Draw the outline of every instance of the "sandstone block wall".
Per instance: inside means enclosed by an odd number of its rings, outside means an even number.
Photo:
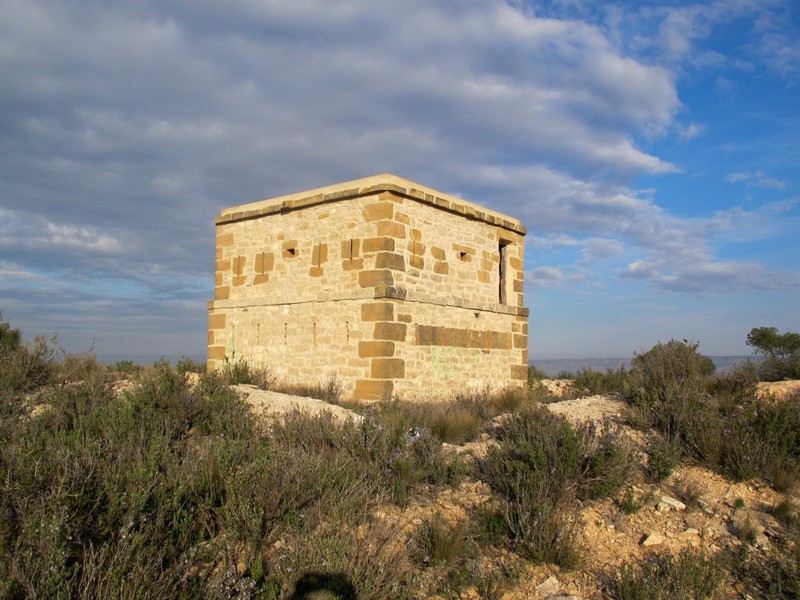
[[[527,310],[523,305],[524,228],[514,219],[392,175],[383,175],[227,209],[217,219],[215,298],[209,305],[208,368],[217,368],[226,360],[244,359],[268,367],[285,383],[313,383],[331,375],[343,380],[348,395],[362,399],[401,398],[416,399],[443,397],[471,388],[521,386],[527,378]]]

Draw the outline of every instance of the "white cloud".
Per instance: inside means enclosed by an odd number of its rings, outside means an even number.
[[[26,282],[26,283],[33,282],[40,283],[50,281],[47,277],[30,271],[26,269],[21,265],[0,259],[0,280],[8,283],[9,281]]]
[[[575,275],[567,275],[560,269],[550,266],[541,266],[529,271],[525,272],[525,283],[529,286],[535,288],[559,287],[564,283],[577,282],[582,280],[582,277]]]
[[[702,261],[692,262],[684,259],[670,262],[665,259],[634,261],[620,271],[619,276],[623,279],[643,280],[660,288],[671,291],[695,293],[712,293],[738,291],[795,291],[800,289],[800,276],[795,272],[769,272],[759,264],[742,261]]]
[[[603,238],[592,238],[587,241],[580,252],[583,263],[588,263],[616,257],[622,255],[625,250],[625,244],[619,240]]]
[[[44,218],[31,219],[18,212],[0,209],[0,247],[11,248],[25,248],[50,252],[69,250],[82,251],[94,256],[101,255],[116,255],[124,251],[124,246],[118,238],[93,227],[54,223]]]
[[[725,178],[725,181],[731,183],[737,183],[741,182],[745,183],[749,186],[754,187],[778,189],[784,189],[788,184],[788,182],[769,176],[761,170],[756,171],[738,172],[728,174]]]
[[[689,141],[705,132],[705,126],[695,123],[690,123],[685,125],[680,124],[677,126],[678,134],[681,140],[685,141]]]

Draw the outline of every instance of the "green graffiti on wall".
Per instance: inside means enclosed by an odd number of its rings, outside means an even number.
[[[468,368],[476,363],[476,357],[466,352],[463,348],[451,347],[431,347],[431,355],[430,357],[432,377],[436,379],[449,379],[458,376],[459,372]]]

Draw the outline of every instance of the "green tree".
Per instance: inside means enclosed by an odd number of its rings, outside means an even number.
[[[792,332],[780,334],[776,327],[758,327],[752,329],[747,336],[746,343],[754,348],[754,353],[763,355],[765,359],[759,369],[759,374],[763,379],[772,380],[777,380],[789,377],[800,377],[800,334]]]

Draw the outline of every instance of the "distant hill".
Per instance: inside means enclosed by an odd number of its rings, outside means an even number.
[[[583,358],[581,359],[537,359],[529,362],[545,372],[548,376],[552,377],[564,371],[568,371],[574,374],[583,368],[604,372],[610,369],[617,370],[623,365],[626,369],[630,369],[630,358]],[[710,356],[717,368],[718,373],[731,370],[737,364],[750,360],[756,362],[760,361],[760,357],[752,355],[738,355],[734,356]]]
[[[137,364],[146,366],[152,364],[156,361],[163,358],[169,360],[171,364],[175,364],[182,359],[187,358],[204,364],[206,360],[206,355],[155,355],[133,354],[108,354],[102,353],[97,356],[104,363],[113,365],[120,361],[125,361],[129,360]]]

